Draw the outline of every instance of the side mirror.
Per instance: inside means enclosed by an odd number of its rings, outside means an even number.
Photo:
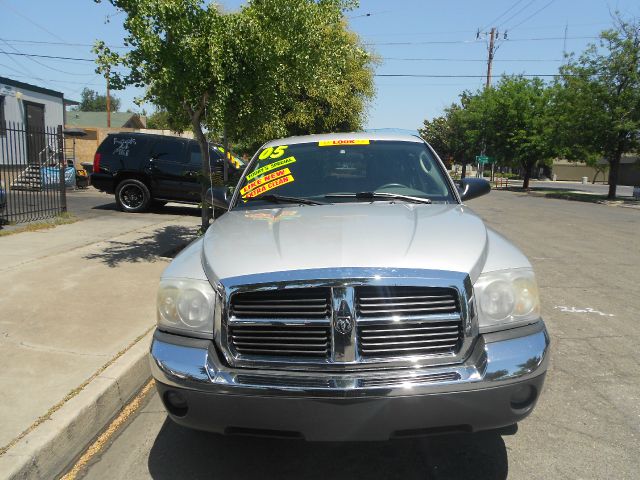
[[[214,187],[207,190],[206,198],[206,202],[214,207],[223,209],[228,211],[230,199],[228,195],[228,187]]]
[[[460,186],[458,187],[461,198],[463,202],[486,194],[490,192],[491,188],[490,184],[487,180],[479,178],[465,178],[460,181]]]

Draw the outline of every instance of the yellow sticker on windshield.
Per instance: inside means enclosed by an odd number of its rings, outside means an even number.
[[[283,166],[296,162],[295,157],[291,156],[284,159],[273,162],[255,170],[246,176],[247,181],[252,179],[272,170],[276,169]]]
[[[292,174],[288,167],[280,170],[270,173],[262,177],[256,179],[249,183],[241,189],[241,195],[251,191],[260,186],[270,182],[278,178]]]
[[[338,146],[361,145],[370,145],[370,139],[345,139],[343,140],[327,140],[319,141],[318,146],[322,147],[325,146]]]
[[[252,198],[260,195],[268,191],[292,182],[294,181],[293,175],[288,175],[283,177],[278,178],[251,191],[242,197],[245,198]]]

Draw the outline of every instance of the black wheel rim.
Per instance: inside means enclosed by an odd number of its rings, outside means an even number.
[[[130,209],[134,209],[138,208],[143,205],[144,199],[144,194],[141,188],[135,185],[127,185],[120,190],[120,200],[122,204],[126,207]]]

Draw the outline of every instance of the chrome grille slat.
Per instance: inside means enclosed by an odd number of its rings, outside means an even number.
[[[361,340],[361,344],[365,347],[376,346],[386,346],[401,345],[424,344],[429,344],[446,342],[455,344],[458,338],[457,334],[455,335],[441,338],[422,340],[409,340],[389,341],[383,342],[369,341],[369,339],[365,339]]]
[[[324,341],[327,337],[324,335],[311,335],[307,337],[303,336],[298,336],[294,337],[288,336],[272,336],[272,334],[262,336],[237,334],[232,336],[236,341],[257,340],[305,340],[314,341],[319,340]]]
[[[367,309],[365,313],[364,309],[360,311],[368,315],[383,313],[410,312],[415,314],[445,311],[450,311],[455,307],[455,303],[454,305],[444,306],[438,306],[419,308],[408,308],[400,309],[402,308],[379,309]]]
[[[410,352],[433,351],[437,351],[437,353],[450,353],[448,352],[455,347],[456,343],[451,343],[453,344],[430,346],[419,347],[387,348],[379,348],[375,349],[369,348],[366,349],[367,354],[372,354],[376,353],[383,354],[387,354],[391,353],[397,356],[399,352]],[[441,350],[445,350],[444,352]]]
[[[398,339],[398,341],[392,342],[386,341],[385,344],[402,343],[414,343],[432,341],[440,341],[443,339],[447,338],[458,339],[458,332],[457,331],[449,331],[443,334],[439,333],[428,334],[412,335],[378,336],[380,335],[372,336],[367,336],[363,338],[362,343],[365,344],[372,344],[372,341],[381,340]],[[431,338],[436,337],[438,338]]]
[[[377,297],[360,297],[360,302],[367,302],[372,301],[387,302],[393,300],[413,300],[432,299],[436,299],[451,298],[447,295],[431,295],[433,296],[425,295],[419,296],[399,296],[387,297],[383,296]]]
[[[327,354],[329,350],[317,351],[311,351],[306,349],[302,350],[284,349],[257,349],[241,348],[237,348],[238,352],[242,354],[251,354],[262,355],[267,354],[277,356],[285,356],[289,355],[302,356],[323,356]]]
[[[319,343],[296,343],[274,342],[249,342],[240,340],[235,340],[234,343],[239,348],[246,346],[254,347],[252,346],[269,347],[289,347],[300,348],[319,349],[323,349],[327,348],[328,344],[327,342]]]
[[[426,374],[411,376],[403,376],[392,378],[387,377],[373,378],[365,378],[360,381],[361,386],[366,387],[385,386],[389,386],[407,384],[411,385],[415,384],[436,382],[455,381],[460,379],[460,375],[455,372],[444,372],[446,373]]]
[[[425,327],[418,329],[409,328],[387,329],[367,329],[367,334],[388,334],[386,335],[370,335],[369,338],[386,338],[390,336],[398,338],[420,336],[431,336],[450,333],[458,331],[458,326],[452,327],[435,327],[431,328]],[[398,334],[398,332],[416,332],[414,333],[402,333]],[[420,333],[425,330],[429,333]]]
[[[444,305],[443,304],[448,306],[451,305],[455,306],[455,300],[447,299],[442,300],[432,301],[423,301],[401,302],[372,303],[365,303],[361,302],[359,307],[378,307],[382,306],[387,307],[405,307],[414,305],[419,306]]]

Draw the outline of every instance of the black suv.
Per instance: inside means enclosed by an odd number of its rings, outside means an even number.
[[[202,157],[198,143],[194,140],[177,137],[140,133],[122,133],[108,134],[95,153],[91,182],[94,187],[109,194],[115,194],[116,203],[119,209],[129,212],[143,212],[153,204],[160,206],[169,201],[189,203],[199,203],[201,199],[201,183]],[[211,172],[222,177],[224,165],[224,150],[218,145],[211,145],[210,152]],[[238,158],[232,157],[229,161],[229,184],[236,184],[244,166]]]

